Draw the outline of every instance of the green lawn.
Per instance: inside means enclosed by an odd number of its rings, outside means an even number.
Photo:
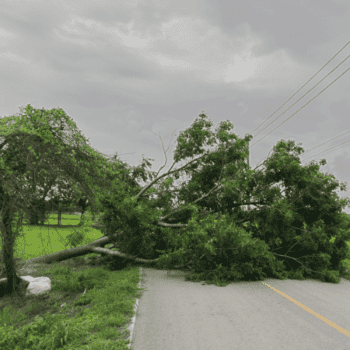
[[[72,233],[72,227],[59,227],[55,228],[48,226],[48,227],[25,225],[24,224],[23,229],[25,236],[20,238],[16,241],[18,249],[18,255],[14,255],[23,259],[24,260],[60,251],[69,248],[64,243],[68,235]],[[61,218],[62,226],[67,225],[77,225],[80,221],[80,215],[61,214]],[[87,234],[88,238],[90,242],[95,240],[103,236],[103,233],[99,230],[92,228]],[[51,214],[49,219],[44,222],[44,224],[54,225],[58,224],[57,214]],[[1,239],[0,241],[0,250],[1,248]]]
[[[94,260],[101,255],[92,253],[84,256],[49,265],[44,263],[42,268],[32,272],[29,276],[36,277],[45,276],[51,279],[51,291],[38,296],[33,295],[25,296],[25,287],[19,296],[5,296],[0,299],[0,349],[4,350],[59,349],[89,349],[93,350],[112,349],[128,349],[130,331],[127,328],[134,313],[133,308],[136,298],[141,297],[137,286],[140,279],[140,272],[138,266],[132,265],[116,270],[110,270]],[[72,228],[23,225],[24,237],[19,237],[15,252],[15,257],[24,260],[60,251],[67,248],[64,244],[65,237],[71,233]],[[62,215],[62,225],[75,225],[79,223],[80,216],[68,215]],[[93,241],[103,236],[100,230],[92,228],[88,234],[89,241]],[[57,215],[51,215],[48,224],[57,224]],[[88,257],[92,258],[88,264],[84,259]]]
[[[95,260],[101,255],[92,253],[81,257],[71,259],[50,265],[42,264],[40,268],[30,273],[32,277],[46,276],[51,279],[52,291],[38,296],[33,295],[25,296],[25,287],[20,296],[0,297],[0,350],[21,350],[60,349],[73,350],[88,349],[92,350],[113,349],[128,349],[130,331],[127,328],[134,313],[133,308],[136,298],[140,298],[140,291],[137,286],[140,279],[139,265],[134,264],[115,270],[105,268],[104,257],[100,263]],[[64,243],[66,236],[72,232],[73,227],[60,227],[23,225],[24,235],[16,240],[15,257],[22,261],[63,250],[67,248]],[[73,215],[63,214],[62,219],[62,225],[77,225],[80,219],[80,215]],[[100,230],[92,228],[87,235],[89,241],[93,241],[103,236]],[[57,215],[52,214],[46,224],[57,225]],[[350,269],[350,260],[346,260],[347,268]],[[88,262],[83,258],[91,258]],[[341,276],[350,280],[350,277]]]

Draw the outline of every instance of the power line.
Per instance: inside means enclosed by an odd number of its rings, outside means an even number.
[[[319,93],[315,96],[308,102],[297,111],[294,113],[282,123],[279,125],[269,133],[266,135],[261,139],[255,143],[252,147],[259,142],[278,128],[293,116],[308,104],[325,90],[337,80],[349,70],[350,70],[350,68],[349,68],[339,76],[331,83]],[[317,84],[314,86],[316,86],[330,74],[332,73],[331,71],[328,75]],[[294,104],[289,108],[285,111],[285,112],[293,106]],[[346,58],[346,59],[350,57],[350,55]],[[310,92],[313,88],[309,90]],[[283,112],[280,116],[283,114],[284,114]],[[339,65],[335,68],[336,69]],[[301,98],[297,101],[298,102]],[[341,62],[340,64],[342,64]],[[277,117],[276,119],[278,119]]]
[[[312,156],[305,159],[308,159],[314,157],[320,154],[326,153],[334,148],[335,148],[341,145],[348,143],[350,143],[350,140],[347,141],[333,147],[330,149],[326,151],[321,152],[317,154],[314,156]],[[304,159],[303,161],[305,161]]]
[[[279,108],[268,118],[254,130],[251,134],[267,121],[269,119],[280,109],[299,92],[302,88],[318,74],[327,64],[331,61],[349,44],[350,44],[350,40],[346,45],[333,56],[316,74],[311,78],[293,95]],[[330,74],[341,65],[344,61],[350,57],[350,55],[346,58],[336,67],[329,73],[318,83],[306,93],[298,100],[284,112],[257,134],[256,136],[264,130],[282,115],[286,112],[305,96],[313,89],[319,84]],[[341,75],[324,89],[317,95],[307,103],[291,116],[286,120],[286,121],[303,108],[321,93],[338,79],[344,74],[348,71],[346,71]],[[248,167],[249,165],[249,141],[248,143]],[[265,137],[269,135],[270,133],[279,127],[279,126],[273,130],[268,134]],[[263,138],[251,146],[253,147],[256,143],[257,143],[263,139]],[[281,125],[284,123],[280,124]]]
[[[264,138],[270,134],[280,126],[283,124],[294,115],[303,108],[314,99],[337,80],[349,70],[350,70],[350,68],[349,68],[344,72],[337,78],[324,89],[318,94],[314,97],[307,103],[303,106],[297,111],[274,129],[268,134],[266,135],[261,139],[253,145],[253,146]],[[349,58],[350,56],[350,55],[348,56]]]
[[[305,153],[308,152],[314,148],[316,148],[322,145],[335,139],[345,134],[350,132],[350,130],[346,132],[331,139],[326,141],[327,142],[321,143],[321,144],[310,149],[305,152]]]
[[[248,168],[250,171],[249,160],[249,154],[250,156],[249,147],[249,142],[248,140],[247,147],[248,155],[247,162]],[[250,205],[248,205],[248,211],[250,211]],[[248,202],[250,202],[250,195],[248,198]]]
[[[303,85],[297,92],[293,95],[278,109],[268,118],[254,130],[251,134],[255,132],[255,130],[256,130],[262,125],[269,119],[280,109],[290,100],[300,91],[303,87],[317,75],[324,67],[346,47],[350,42],[350,40],[346,45],[325,64],[318,72]],[[262,131],[265,130],[264,128]],[[305,93],[304,97],[306,95]],[[260,132],[257,134],[258,135]]]
[[[252,132],[251,134],[263,124],[270,118],[280,109],[294,96],[311,80],[335,57],[350,43],[350,41],[335,55],[311,78],[293,95],[278,109],[267,119]],[[256,135],[256,136],[262,132],[264,130],[282,115],[286,112],[305,96],[313,89],[319,84],[330,74],[341,65],[344,61],[350,57],[350,55],[346,58],[336,67],[329,73],[318,83],[306,93],[298,100],[284,112],[280,115],[272,122],[268,125]],[[296,113],[310,102],[315,98],[333,83],[333,82],[329,85],[311,100],[296,112]],[[274,129],[267,135],[265,137],[269,135],[269,134],[276,129]],[[341,75],[345,74],[346,70],[345,72]],[[340,75],[339,77],[335,80],[339,79]]]
[[[279,108],[268,118],[254,130],[251,134],[253,133],[262,125],[269,119],[280,109],[299,92],[302,88],[318,74],[322,69],[338,55],[346,46],[350,44],[350,40],[346,45],[333,56],[315,75],[311,78],[295,93]],[[346,60],[350,57],[350,55],[349,55],[336,67],[329,73],[319,82],[300,98],[291,106],[268,125],[255,136],[257,136],[282,115],[286,112],[304,97],[319,84],[329,75],[336,69]],[[303,108],[319,95],[349,70],[350,68],[349,68],[339,76],[331,83],[324,89],[307,103],[303,106],[286,120],[281,124],[278,126],[268,134],[251,146],[252,147],[257,143],[263,139],[275,130],[281,125],[293,116],[299,111]],[[248,144],[248,167],[249,165],[249,154],[250,156],[249,149],[249,141]],[[321,145],[319,145],[312,148],[312,149],[317,147]],[[329,142],[327,141],[322,144]],[[332,139],[328,141],[330,141],[334,139],[335,138]],[[336,138],[340,136],[342,135],[335,137]],[[306,151],[307,152],[310,150]]]
[[[343,135],[350,132],[350,130],[333,138],[314,147],[313,147],[310,149],[304,152],[305,153],[309,152],[310,151],[315,148],[320,147],[322,145],[335,139],[338,138]],[[316,156],[325,152],[327,151],[323,151],[315,155]],[[262,160],[257,163],[257,164],[261,164],[259,163],[266,158],[265,156]],[[332,148],[330,149],[332,149],[339,146],[338,144],[337,146],[336,146]],[[305,159],[308,159],[313,157],[315,156],[311,156],[311,157]],[[345,143],[348,143],[346,142],[343,143],[339,145],[341,145]]]
[[[251,134],[267,121],[269,119],[280,109],[290,100],[309,82],[332,60],[350,43],[350,40],[346,45],[323,66],[314,76],[310,79],[293,95],[278,109],[267,119],[252,132]],[[329,75],[336,69],[347,59],[350,57],[350,54],[349,56],[345,58],[342,62],[329,73],[318,83],[305,94],[300,98],[291,106],[268,125],[256,135],[256,136],[263,131],[276,120],[282,115],[286,112],[305,96],[313,89],[319,84]],[[350,68],[349,68],[318,94],[287,119],[286,121],[289,119],[319,95],[349,70]],[[337,136],[336,137],[321,144],[312,148],[313,149],[318,147],[325,143],[326,143],[345,134],[346,132],[342,134]],[[254,144],[251,146],[253,146],[264,138],[270,134],[285,122],[285,120],[283,123],[278,126],[268,134],[264,137]],[[248,147],[248,166],[249,164],[249,145]],[[340,145],[333,147],[331,150],[334,148],[338,147]],[[342,144],[346,143],[350,142],[350,141],[347,141]],[[325,152],[323,152],[318,153],[321,154]],[[307,151],[305,152],[307,152],[311,150],[311,149]],[[307,158],[308,159],[312,157]]]
[[[319,153],[314,156],[312,156],[306,159],[308,159],[314,157],[320,154],[326,153],[339,146],[347,143],[350,143],[350,140],[347,141],[333,147],[330,149]],[[340,136],[346,134],[344,133],[340,135],[339,135],[336,137],[321,144],[317,146],[313,147],[314,148],[321,146],[321,145],[330,141],[334,139],[339,137]],[[347,133],[350,132],[350,131],[345,132]],[[305,152],[305,153],[309,151],[309,150]],[[260,163],[259,161],[258,165]],[[305,161],[304,159],[303,161]]]

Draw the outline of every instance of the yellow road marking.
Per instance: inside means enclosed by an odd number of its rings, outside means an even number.
[[[336,324],[317,313],[302,304],[284,293],[267,284],[262,282],[265,285],[272,289],[276,292],[288,299],[297,305],[302,308],[306,311],[315,316],[326,323],[340,332],[344,334],[349,337],[350,337],[350,332],[337,325]]]

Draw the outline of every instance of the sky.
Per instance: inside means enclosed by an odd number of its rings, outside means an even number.
[[[348,0],[321,1],[317,0],[223,1],[194,0],[150,1],[83,0],[67,1],[30,1],[2,0],[0,16],[0,117],[17,115],[28,104],[37,109],[62,108],[74,121],[93,149],[107,156],[117,153],[123,161],[132,166],[141,165],[142,157],[154,159],[151,170],[157,172],[162,166],[161,175],[171,167],[178,134],[187,129],[203,111],[213,123],[212,132],[218,127],[221,121],[229,120],[235,127],[231,131],[243,138],[248,133],[254,136],[250,144],[249,164],[252,170],[264,160],[281,139],[299,141],[306,152],[300,156],[302,165],[325,158],[328,164],[319,168],[322,173],[331,174],[341,183],[350,181],[349,133],[350,129],[350,73],[338,77],[350,67],[347,60],[284,114],[283,113],[338,65],[349,56],[350,44],[332,59],[349,41],[350,24]],[[349,186],[346,191],[335,191],[340,198],[350,197]],[[186,164],[189,160],[178,163],[175,168]],[[290,101],[284,103],[306,84]],[[350,208],[346,207],[343,212],[350,213]]]

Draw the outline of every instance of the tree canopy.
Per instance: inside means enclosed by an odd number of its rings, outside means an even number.
[[[10,130],[2,133],[4,140],[0,145],[3,157],[0,161],[0,201],[2,222],[0,222],[8,278],[16,279],[13,258],[13,242],[18,235],[11,230],[16,210],[26,211],[28,203],[36,198],[34,192],[25,188],[24,184],[28,182],[32,185],[56,180],[51,174],[58,169],[75,184],[79,184],[79,191],[89,199],[91,213],[101,213],[107,237],[99,242],[113,242],[124,256],[140,257],[142,261],[155,262],[156,268],[167,269],[186,267],[193,272],[191,279],[226,285],[229,281],[262,279],[267,277],[304,279],[310,277],[333,283],[339,282],[338,275],[344,272],[343,260],[350,256],[346,241],[350,239],[349,217],[340,210],[350,203],[349,199],[340,199],[334,191],[339,185],[334,176],[321,173],[316,163],[301,167],[299,155],[304,149],[295,146],[294,141],[280,141],[273,149],[274,153],[263,163],[265,170],[251,170],[244,160],[248,157],[247,145],[253,136],[247,135],[242,139],[229,131],[234,127],[228,120],[220,123],[214,133],[210,130],[212,123],[204,113],[200,114],[191,127],[180,133],[174,155],[174,162],[168,171],[161,175],[157,172],[145,171],[152,164],[144,159],[139,167],[130,167],[117,160],[108,161],[89,147],[79,132],[70,132],[69,145],[61,132],[70,126],[73,131],[76,124],[61,110],[33,110],[29,104],[26,110],[28,115],[18,119]],[[86,247],[62,254],[55,253],[60,258],[84,254],[91,249],[97,252],[112,252],[102,248],[94,248]],[[179,179],[182,173],[191,178],[176,187],[174,181]],[[284,197],[278,187],[272,186],[282,181],[287,191]],[[174,165],[184,159],[192,159],[185,165],[173,170]],[[148,184],[142,187],[135,181],[141,177]],[[245,210],[245,205],[256,205],[255,209]],[[204,146],[215,146],[214,150],[205,150]],[[58,128],[53,126],[57,120],[62,121]],[[341,190],[345,191],[345,185],[341,183]],[[322,160],[320,166],[327,162]]]
[[[346,242],[350,237],[349,222],[341,211],[350,202],[349,198],[340,200],[334,190],[340,185],[333,176],[320,173],[318,164],[301,167],[299,155],[304,149],[295,146],[295,142],[282,140],[275,146],[273,155],[264,162],[265,170],[250,170],[244,160],[247,156],[247,143],[251,138],[251,134],[242,139],[228,132],[233,126],[229,121],[221,122],[214,135],[209,129],[212,125],[205,114],[201,114],[191,127],[180,134],[174,156],[174,163],[168,172],[158,175],[135,196],[130,198],[126,192],[121,191],[103,199],[104,217],[109,237],[113,239],[113,232],[124,232],[114,238],[121,252],[152,259],[158,258],[157,267],[169,269],[180,266],[188,267],[194,272],[193,279],[213,281],[218,284],[241,279],[255,280],[267,277],[284,278],[319,278],[323,281],[339,282],[337,276],[344,271],[343,260],[350,255]],[[158,182],[158,191],[150,191],[159,195],[156,207],[150,206],[142,197]],[[190,176],[190,180],[181,184],[178,189],[172,189],[174,179],[179,179],[181,171]],[[172,170],[173,166],[182,159],[191,158],[200,155],[178,169]],[[284,181],[287,195],[283,197],[280,189],[271,185]],[[219,145],[214,151],[205,151],[203,145]],[[248,211],[242,208],[247,205],[254,205],[258,208]],[[179,200],[175,206],[172,201],[176,193]],[[179,224],[165,222],[171,218]],[[162,217],[157,208],[164,208]],[[342,183],[341,191],[347,187]],[[322,159],[321,165],[327,163]]]
[[[41,159],[40,165],[36,168],[37,172],[32,171],[29,175],[25,175],[26,181],[30,178],[32,183],[31,190],[35,195],[28,209],[30,215],[29,218],[31,224],[38,224],[40,213],[42,222],[47,216],[47,210],[52,208],[53,204],[58,207],[58,201],[63,207],[67,204],[73,202],[84,208],[89,205],[86,195],[82,194],[80,183],[71,180],[64,170],[59,168],[54,171],[48,172],[44,169],[47,167],[43,165],[44,159]],[[74,138],[75,128],[69,129],[64,124],[62,120],[59,120],[59,126],[57,129],[65,132],[65,140]],[[14,120],[19,121],[19,117],[12,117],[2,119],[2,126],[6,125],[5,132],[9,135],[14,128],[10,122]],[[41,153],[48,147],[48,143],[44,144],[43,140],[39,138],[36,147],[37,152]],[[122,162],[117,160],[117,157],[114,157],[114,168],[117,168],[126,170],[126,165]],[[56,138],[56,132],[51,125],[58,122],[57,120],[53,121],[51,120],[48,128]],[[91,152],[96,153],[85,142],[84,148]],[[53,197],[49,203],[45,200],[46,196]],[[51,188],[57,184],[59,193]],[[50,157],[47,166],[52,168],[52,163]],[[15,143],[11,147],[15,153]],[[134,181],[134,184],[137,185],[136,181],[130,179],[129,181]],[[82,142],[78,139],[78,144]],[[34,123],[34,129],[36,124]]]
[[[110,163],[87,145],[87,140],[80,134],[71,118],[66,115],[62,109],[53,109],[47,112],[45,109],[35,110],[28,104],[25,116],[2,118],[0,122],[0,154],[0,226],[2,242],[2,251],[9,287],[13,291],[18,285],[19,279],[16,273],[13,251],[15,240],[20,235],[23,213],[30,217],[34,209],[37,211],[50,188],[55,184],[60,170],[75,184],[79,184],[79,189],[90,201],[91,210],[95,213],[100,212],[98,198],[96,194],[108,188],[109,190],[116,186],[119,180],[118,175],[124,173],[123,166],[116,172],[116,164]],[[47,181],[43,196],[39,199],[36,189],[36,185],[44,182]],[[114,174],[113,182],[105,178],[107,173],[111,179]],[[16,232],[13,232],[13,224],[17,221]],[[68,135],[62,132],[67,129],[69,130]],[[16,220],[16,213],[20,214]]]

